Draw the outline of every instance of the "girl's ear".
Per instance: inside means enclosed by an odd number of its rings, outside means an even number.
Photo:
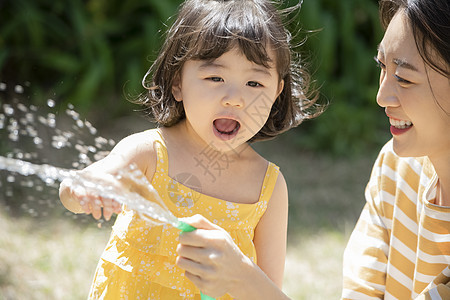
[[[177,73],[174,78],[172,85],[172,93],[176,101],[180,102],[182,101],[181,82],[181,78],[180,73]]]

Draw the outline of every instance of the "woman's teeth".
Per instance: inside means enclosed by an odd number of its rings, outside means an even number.
[[[411,121],[398,120],[390,118],[390,124],[395,127],[401,129],[405,129],[413,125]]]

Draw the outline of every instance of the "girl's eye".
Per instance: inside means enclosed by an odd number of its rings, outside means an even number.
[[[264,86],[259,83],[255,81],[249,81],[247,84],[248,86],[253,87],[262,87]]]
[[[379,67],[384,70],[386,66],[385,65],[384,63],[379,60],[381,59],[377,59],[379,58],[375,56],[374,59],[378,66]]]
[[[215,82],[223,82],[223,79],[221,77],[213,76],[211,77],[205,78],[208,80]]]

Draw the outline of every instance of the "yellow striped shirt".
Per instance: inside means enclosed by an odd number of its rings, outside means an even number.
[[[437,175],[428,157],[412,158],[401,158],[394,153],[391,140],[382,149],[376,161],[365,193],[366,203],[361,215],[347,245],[344,255],[344,277],[342,299],[450,299],[450,207],[444,207],[433,204],[436,196]]]

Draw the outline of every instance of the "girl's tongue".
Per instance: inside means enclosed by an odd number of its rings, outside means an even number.
[[[219,138],[224,140],[228,140],[234,137],[237,133],[240,127],[240,123],[235,120],[222,118],[223,119],[216,119],[213,123],[215,130],[216,134]]]
[[[234,120],[230,119],[218,119],[214,121],[214,125],[217,130],[221,133],[229,134],[233,132],[237,127],[238,126],[238,122]]]

